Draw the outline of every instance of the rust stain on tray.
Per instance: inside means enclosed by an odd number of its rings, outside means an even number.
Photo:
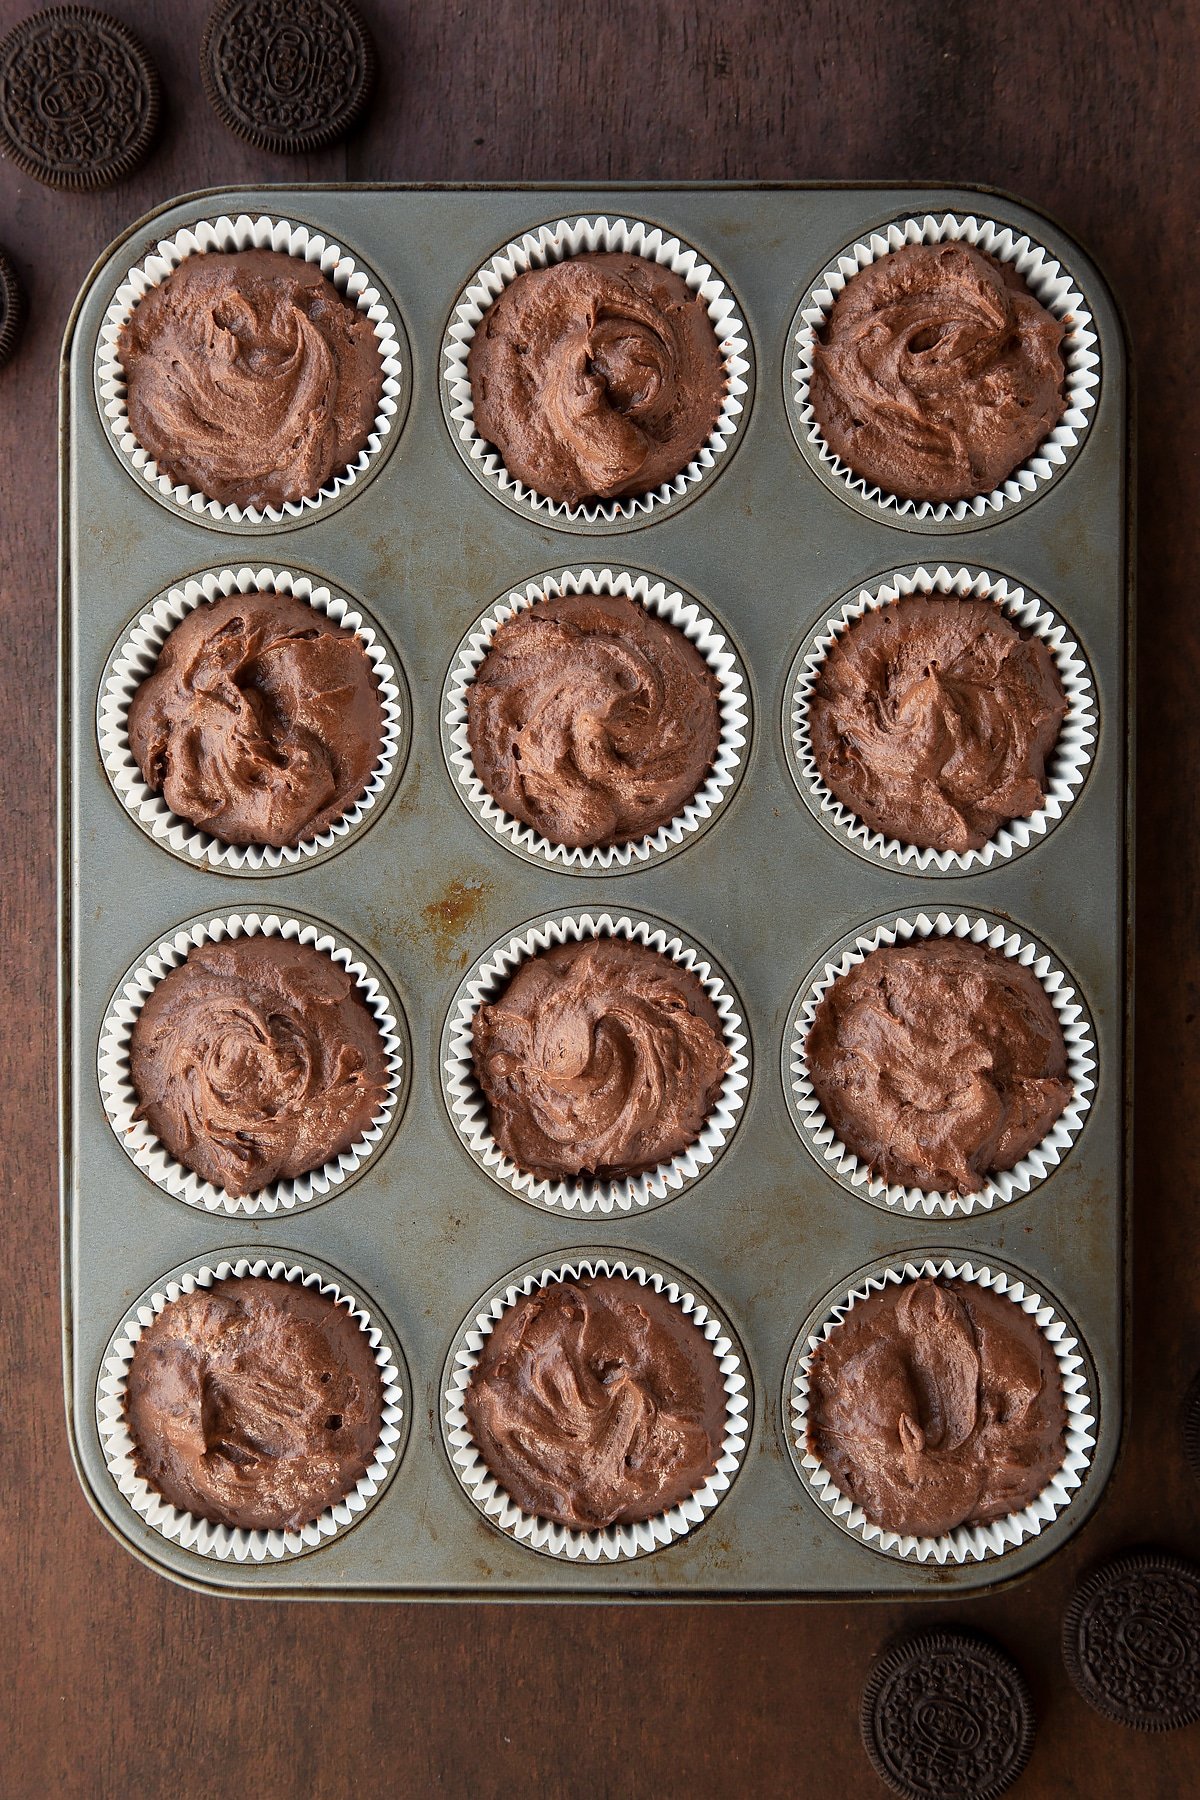
[[[491,890],[492,884],[486,881],[464,882],[455,876],[440,897],[422,908],[422,915],[435,946],[435,959],[439,967],[444,968],[457,957],[459,936],[478,914]]]

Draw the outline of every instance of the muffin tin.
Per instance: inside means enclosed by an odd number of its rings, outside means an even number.
[[[846,1597],[979,1590],[1025,1572],[1081,1527],[1100,1497],[1120,1440],[1126,1313],[1128,447],[1123,329],[1096,267],[1056,226],[1012,200],[978,190],[720,186],[217,190],[171,203],[131,228],[94,268],[69,323],[62,370],[62,1186],[65,1383],[73,1456],[90,1503],[131,1552],[173,1578],[206,1591],[296,1597],[553,1599]],[[380,966],[402,1007],[411,1046],[409,1093],[390,1139],[320,1205],[231,1217],[174,1199],[129,1160],[106,1118],[97,1065],[104,1015],[119,980],[182,925],[234,916],[312,920]],[[899,222],[951,215],[1024,233],[1067,269],[1091,316],[1099,376],[1077,446],[1021,503],[933,528],[826,484],[796,441],[794,321],[840,253]],[[786,1087],[791,1022],[808,973],[861,927],[917,915],[993,917],[1041,945],[1077,983],[1097,1049],[1089,1110],[1060,1162],[1011,1202],[952,1216],[863,1200],[802,1144]],[[1039,1533],[986,1560],[921,1561],[879,1553],[814,1500],[792,1457],[790,1384],[801,1328],[866,1271],[944,1257],[993,1268],[1041,1295],[1079,1332],[1097,1423],[1081,1486]],[[98,1413],[113,1334],[172,1271],[244,1257],[322,1270],[387,1321],[406,1374],[407,1439],[382,1491],[358,1520],[304,1554],[238,1562],[167,1539],[133,1509],[106,1466]],[[130,271],[188,226],[244,216],[303,227],[342,247],[381,284],[406,360],[386,455],[366,480],[292,519],[234,522],[163,501],[117,446],[104,416],[96,357],[106,313]],[[1055,828],[990,866],[926,871],[860,851],[814,818],[794,776],[791,704],[797,655],[849,596],[920,568],[998,576],[1044,602],[1080,649],[1094,684],[1095,739],[1082,781]],[[713,1303],[744,1355],[749,1433],[728,1490],[693,1530],[636,1558],[547,1556],[490,1523],[460,1483],[444,1433],[445,1391],[463,1329],[512,1274],[555,1268],[586,1255],[675,1272]],[[716,467],[669,504],[597,526],[509,504],[463,460],[446,402],[443,347],[466,288],[509,243],[579,218],[647,225],[695,250],[733,296],[748,342],[745,408]],[[173,854],[128,812],[106,774],[96,720],[107,669],[134,622],[174,586],[242,568],[283,570],[341,596],[387,634],[412,722],[408,761],[348,838],[285,867],[233,870]],[[749,724],[736,786],[708,822],[665,857],[582,871],[518,851],[462,798],[443,735],[446,680],[475,621],[540,576],[590,568],[666,583],[718,623],[745,674]],[[454,1124],[442,1066],[444,1038],[469,971],[536,925],[583,914],[666,928],[710,959],[737,997],[751,1079],[721,1157],[653,1204],[570,1209],[529,1204],[472,1157]]]

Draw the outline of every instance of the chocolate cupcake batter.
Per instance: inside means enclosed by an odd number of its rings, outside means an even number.
[[[346,469],[366,446],[382,393],[382,366],[374,326],[367,316],[345,300],[317,266],[287,254],[256,250],[191,255],[140,301],[119,333],[117,352],[127,383],[127,408],[131,432],[169,478],[221,503],[261,509],[316,496],[329,477]]]
[[[348,1312],[326,1296],[285,1280],[235,1276],[171,1301],[137,1341],[130,1366],[125,1409],[139,1473],[165,1500],[186,1513],[235,1528],[298,1530],[352,1490],[372,1461],[382,1424],[382,1381],[369,1341]]]
[[[675,272],[646,258],[620,253],[593,253],[525,272],[502,290],[477,328],[467,357],[476,430],[497,448],[509,472],[540,494],[567,504],[644,494],[674,479],[697,455],[717,424],[727,384],[721,351],[704,302]]]
[[[1038,449],[1066,411],[1061,343],[1066,328],[1035,299],[1015,267],[962,243],[908,245],[877,260],[853,276],[837,299],[815,343],[810,393],[814,414],[829,447],[860,477],[903,499],[949,502],[992,492]]]
[[[380,752],[385,724],[376,682],[365,648],[356,636],[301,600],[279,593],[251,593],[200,605],[175,627],[163,645],[155,669],[140,685],[130,705],[128,728],[131,750],[149,787],[162,793],[173,812],[227,843],[292,846],[323,833],[364,793]]]
[[[544,599],[502,624],[467,693],[468,735],[476,773],[497,804],[556,843],[574,846],[614,845],[645,837],[676,816],[694,796],[712,768],[720,736],[718,685],[703,657],[680,631],[624,596],[581,594]]]
[[[870,1522],[900,1534],[935,1537],[957,1528],[988,1523],[1027,1507],[1063,1465],[1066,1415],[1056,1355],[1035,1322],[1012,1301],[973,1282],[922,1278],[872,1293],[854,1305],[812,1356],[809,1380],[808,1449],[825,1465],[838,1489],[862,1509]]]
[[[958,852],[982,848],[1008,820],[1031,816],[1045,800],[1046,767],[1068,707],[1053,656],[1040,637],[1020,631],[988,600],[913,596],[871,610],[841,633],[819,669],[808,706],[812,749],[822,776],[836,797],[870,827],[906,844]]]
[[[813,1088],[837,1137],[887,1183],[964,1196],[980,1191],[990,1174],[1012,1168],[1047,1135],[1073,1095],[1065,1043],[1053,1006],[1037,977],[1021,964],[986,946],[952,938],[933,938],[874,950],[831,985],[818,1006],[805,1048]]]
[[[523,1170],[556,1179],[586,1176],[605,1181],[640,1174],[670,1160],[699,1138],[731,1062],[716,1009],[696,976],[663,954],[618,937],[552,947],[524,961],[497,1000],[481,1005],[471,1030],[475,1070],[487,1102],[490,1130],[502,1150]]]
[[[486,1340],[462,1402],[475,1445],[498,1483],[524,1511],[580,1531],[647,1520],[672,1508],[698,1489],[713,1472],[721,1452],[725,1422],[724,1384],[717,1359],[700,1329],[663,1295],[631,1278],[595,1277],[549,1284],[506,1310]]]
[[[324,1165],[364,1135],[385,1098],[388,1084],[387,1058],[381,1034],[352,977],[324,953],[294,940],[261,935],[201,944],[154,986],[135,1023],[130,1046],[131,1077],[139,1100],[138,1112],[171,1155],[217,1187],[239,1197]]]

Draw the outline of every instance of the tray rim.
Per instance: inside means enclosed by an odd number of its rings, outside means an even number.
[[[1130,330],[1124,306],[1087,243],[1044,208],[1001,186],[977,182],[913,181],[662,180],[542,181],[246,183],[189,190],[167,198],[140,216],[102,248],[84,278],[64,328],[58,371],[57,468],[58,503],[57,618],[56,919],[57,927],[56,1036],[62,1380],[69,1455],[86,1502],[103,1526],[135,1559],[168,1581],[200,1593],[234,1599],[309,1601],[313,1602],[600,1605],[840,1605],[973,1599],[1010,1589],[1064,1551],[1090,1518],[1124,1460],[1132,1365],[1132,1231],[1135,954],[1137,609],[1136,600],[1136,382]],[[69,522],[70,362],[79,320],[100,272],[117,250],[169,211],[231,194],[304,195],[366,192],[389,193],[613,194],[771,192],[977,195],[1014,206],[1053,227],[1092,264],[1119,331],[1124,386],[1121,529],[1123,552],[1123,693],[1119,696],[1125,771],[1120,791],[1124,849],[1120,928],[1123,946],[1118,1034],[1121,1068],[1117,1093],[1121,1188],[1120,1253],[1120,1404],[1110,1464],[1074,1530],[1014,1572],[963,1589],[848,1592],[624,1590],[618,1593],[524,1587],[497,1592],[440,1588],[342,1589],[208,1582],[158,1560],[122,1530],[101,1504],[81,1457],[73,1395],[74,1327],[70,1278],[74,1265],[69,1200],[72,1093],[70,1056],[73,1037],[69,959],[74,912],[72,907],[69,755],[72,737]]]

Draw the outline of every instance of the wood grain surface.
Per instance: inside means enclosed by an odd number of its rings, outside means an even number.
[[[857,1742],[857,1700],[873,1655],[904,1626],[968,1621],[1017,1654],[1039,1706],[1039,1739],[1017,1795],[1169,1800],[1200,1792],[1200,1728],[1153,1737],[1129,1733],[1090,1714],[1066,1682],[1057,1645],[1061,1609],[1078,1573],[1110,1550],[1149,1540],[1200,1556],[1200,1490],[1179,1453],[1179,1407],[1200,1362],[1200,1223],[1192,1158],[1200,1122],[1200,936],[1195,898],[1200,857],[1200,459],[1200,343],[1195,326],[1200,10],[1186,3],[953,4],[953,0],[729,0],[709,6],[554,0],[359,0],[380,47],[381,79],[368,123],[348,145],[305,160],[257,155],[221,130],[202,97],[196,54],[207,0],[104,0],[142,35],[164,76],[165,122],[155,153],[133,180],[98,196],[55,195],[0,163],[0,233],[29,291],[30,321],[15,362],[0,374],[0,912],[4,1015],[0,1051],[4,1296],[0,1308],[0,1791],[11,1800],[57,1796],[428,1796],[882,1795]],[[609,178],[883,178],[996,184],[1051,212],[1098,257],[1128,314],[1137,377],[1140,633],[1137,1120],[1133,1397],[1121,1462],[1100,1511],[1068,1548],[1019,1587],[969,1604],[590,1609],[295,1605],[224,1602],[182,1592],[135,1564],[92,1517],[70,1468],[60,1392],[54,1090],[54,907],[56,368],[67,311],[95,256],[127,222],[172,194],[211,184],[268,180]],[[0,0],[0,31],[29,8]]]

